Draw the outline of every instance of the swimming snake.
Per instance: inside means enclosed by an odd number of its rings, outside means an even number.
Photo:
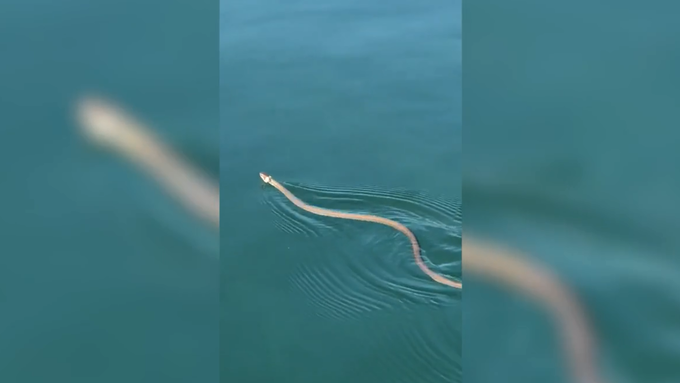
[[[414,234],[403,224],[379,216],[340,212],[309,205],[302,201],[269,175],[263,173],[259,173],[261,180],[277,189],[289,200],[298,207],[308,212],[318,215],[352,220],[377,223],[389,226],[399,231],[408,237],[410,241],[416,263],[423,272],[436,282],[455,288],[462,288],[462,283],[448,279],[433,271],[423,262],[418,241]]]
[[[467,237],[463,242],[464,264],[475,274],[504,284],[523,294],[531,296],[545,305],[562,325],[563,342],[570,359],[573,371],[579,382],[595,383],[599,382],[594,365],[593,345],[586,321],[575,298],[549,271],[524,261],[519,254],[514,254],[497,246],[490,246],[482,241]],[[462,283],[448,279],[428,268],[422,259],[419,244],[414,234],[403,224],[381,217],[370,215],[349,213],[326,209],[306,204],[268,174],[259,173],[261,180],[278,190],[290,201],[299,208],[316,215],[382,224],[392,227],[407,236],[411,243],[415,261],[421,270],[436,282],[455,288],[462,289]]]

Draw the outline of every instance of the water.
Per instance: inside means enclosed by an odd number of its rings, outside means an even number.
[[[433,283],[417,269],[403,237],[386,227],[310,216],[294,208],[271,187],[261,185],[257,172],[267,171],[308,202],[327,207],[383,215],[403,222],[415,231],[434,270],[460,277],[461,115],[466,115],[466,230],[476,229],[520,247],[554,270],[581,297],[602,347],[602,369],[609,381],[679,382],[677,227],[677,92],[677,3],[645,5],[628,2],[466,2],[466,106],[461,108],[461,3],[457,1],[223,1],[220,18],[217,1],[6,1],[0,6],[0,382],[214,382],[219,380],[241,382],[460,382],[463,368],[468,382],[561,382],[568,376],[551,317],[506,291],[467,284],[465,330],[461,331],[461,294]],[[166,197],[154,183],[120,158],[96,150],[78,136],[69,108],[83,90],[95,90],[127,105],[195,164],[222,181],[223,227],[221,239]],[[465,358],[461,357],[462,331],[465,335]]]
[[[464,91],[465,157],[464,168],[465,234],[477,231],[529,254],[530,258],[552,269],[583,303],[596,337],[598,364],[605,382],[680,382],[679,354],[680,314],[678,302],[678,184],[677,115],[680,56],[676,42],[678,2],[657,2],[652,6],[635,2],[550,2],[529,0],[516,2],[465,2],[465,82]],[[556,332],[560,323],[546,314],[546,310],[502,289],[483,288],[467,283],[464,303],[464,370],[466,382],[572,382]]]
[[[216,177],[219,169],[218,120],[218,26],[204,23],[206,15],[216,21],[217,4],[188,5],[184,1],[97,2],[75,0],[64,2],[4,2],[0,8],[0,79],[2,84],[0,158],[0,337],[0,382],[214,382],[218,380],[219,330],[219,238],[170,199],[151,180],[125,161],[88,144],[78,133],[70,108],[82,91],[94,91],[130,108],[133,114],[151,123],[156,131],[191,160]]]
[[[415,265],[407,239],[390,227],[312,216],[292,206],[277,190],[260,182],[258,171],[270,174],[306,202],[328,208],[380,215],[400,221],[410,227],[420,239],[425,255],[436,271],[460,279],[461,212],[460,205],[461,106],[461,50],[460,1],[409,2],[301,1],[295,3],[224,1],[221,11],[221,173],[222,220],[221,249],[222,280],[221,377],[227,381],[250,382],[461,382],[460,292],[432,282]]]
[[[448,382],[461,380],[460,293],[430,281],[415,265],[407,241],[399,233],[382,226],[312,217],[294,209],[272,187],[263,187],[257,172],[268,171],[306,201],[328,207],[382,215],[405,223],[416,233],[433,270],[460,279],[461,212],[460,197],[461,108],[460,2],[291,2],[223,2],[219,24],[217,3],[153,0],[92,2],[73,0],[66,2],[4,2],[0,14],[2,101],[0,253],[0,382],[21,382],[233,382]],[[93,91],[123,105],[201,169],[221,180],[222,218],[221,238],[167,197],[153,180],[113,153],[99,151],[78,135],[70,108],[83,91]]]

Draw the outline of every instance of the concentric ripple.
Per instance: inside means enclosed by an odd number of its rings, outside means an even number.
[[[288,233],[305,237],[302,254],[296,263],[295,271],[290,277],[291,284],[304,294],[318,316],[337,321],[355,320],[369,313],[396,307],[411,308],[415,305],[449,306],[453,304],[452,298],[460,292],[433,282],[416,266],[408,239],[400,233],[384,225],[317,216],[300,210],[277,193],[264,193],[263,201],[274,212],[276,226]],[[388,191],[368,187],[356,188],[334,188],[285,184],[294,194],[308,204],[330,209],[382,216],[403,223],[415,233],[421,244],[423,258],[430,268],[443,275],[453,276],[456,266],[460,274],[460,251],[462,211],[460,203],[437,199],[410,190]],[[428,259],[436,259],[442,263],[437,266]]]

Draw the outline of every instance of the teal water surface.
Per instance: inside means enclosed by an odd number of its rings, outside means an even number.
[[[221,192],[222,208],[221,249],[222,280],[221,377],[227,381],[250,382],[461,382],[461,292],[430,280],[415,264],[407,238],[389,227],[310,215],[296,208],[271,186],[264,185],[257,174],[262,171],[272,175],[305,202],[327,208],[383,216],[404,223],[419,237],[427,263],[436,271],[455,279],[461,279],[461,226],[460,179],[461,129],[461,41],[460,2],[456,1],[327,1],[272,2],[223,1],[221,12]]]
[[[637,2],[552,2],[532,0],[516,2],[465,2],[465,73],[464,92],[465,153],[464,168],[465,234],[478,233],[527,254],[527,258],[552,271],[581,303],[594,336],[596,368],[604,382],[680,382],[680,328],[678,219],[679,215],[677,165],[680,158],[677,146],[680,50],[676,41],[680,2],[657,2],[653,7]],[[549,314],[549,310],[503,288],[473,285],[468,277],[463,312],[465,382],[574,382],[574,375],[561,343],[559,319]]]
[[[59,382],[85,383],[218,382],[219,328],[219,240],[215,232],[184,211],[141,171],[112,153],[100,151],[81,137],[73,115],[73,104],[83,92],[94,92],[129,110],[135,116],[151,124],[155,132],[208,173],[217,178],[219,165],[218,129],[217,6],[210,2],[158,1],[69,1],[4,2],[0,7],[0,78],[2,97],[0,104],[0,357],[0,381],[8,383]]]

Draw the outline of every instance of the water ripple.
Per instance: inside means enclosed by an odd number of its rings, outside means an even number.
[[[276,227],[285,232],[291,234],[299,234],[308,237],[319,237],[324,230],[334,231],[332,226],[327,225],[316,217],[309,214],[303,214],[294,206],[289,205],[283,196],[277,196],[277,199],[264,198],[260,201],[267,206],[275,217],[274,223]]]
[[[283,231],[306,238],[304,246],[312,246],[313,256],[299,260],[289,278],[291,285],[304,294],[317,316],[336,321],[353,321],[372,313],[394,308],[411,308],[415,305],[426,305],[430,307],[450,307],[460,292],[430,280],[415,264],[408,239],[394,229],[382,225],[318,216],[304,212],[293,205],[277,192],[263,193],[263,203],[270,207],[275,217],[274,225]],[[422,246],[421,252],[426,263],[436,272],[446,275],[460,274],[461,232],[462,210],[460,203],[428,197],[424,194],[407,190],[389,191],[369,187],[343,188],[285,184],[294,194],[307,203],[326,208],[381,216],[399,221],[415,232]],[[439,265],[428,259],[446,260]]]
[[[336,205],[345,202],[368,204],[376,202],[380,205],[417,214],[423,219],[436,220],[443,222],[455,222],[459,224],[462,222],[462,204],[458,201],[454,201],[441,198],[435,198],[420,192],[407,189],[385,190],[376,187],[366,186],[349,188],[303,185],[297,185],[286,183],[285,186],[311,193],[315,195],[315,199],[319,201],[328,201]],[[420,214],[426,212],[428,214]]]
[[[371,366],[364,371],[367,379],[373,378],[377,381],[380,376],[388,374],[399,377],[393,382],[402,383],[420,382],[431,383],[439,383],[459,381],[462,375],[460,342],[460,334],[448,315],[449,311],[441,311],[436,308],[420,307],[419,311],[403,312],[385,312],[388,317],[377,315],[368,319],[362,325],[367,327],[373,336],[361,339],[365,356],[370,356]],[[391,318],[397,314],[401,320],[396,322]],[[392,353],[385,353],[384,350],[396,350]]]

